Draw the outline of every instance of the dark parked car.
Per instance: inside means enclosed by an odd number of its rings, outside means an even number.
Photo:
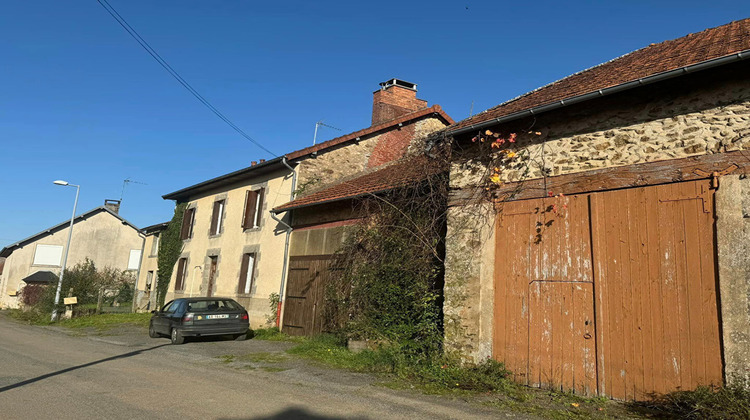
[[[238,341],[246,339],[249,327],[248,313],[240,304],[230,298],[202,297],[200,298],[184,298],[176,299],[167,303],[159,310],[154,310],[149,327],[149,336],[153,338],[164,336],[170,337],[173,344],[182,344],[187,336],[231,335]]]

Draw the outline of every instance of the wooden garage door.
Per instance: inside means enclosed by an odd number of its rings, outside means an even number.
[[[645,399],[651,394],[694,389],[697,385],[722,384],[722,368],[716,288],[717,284],[714,239],[715,230],[713,200],[714,193],[708,180],[614,191],[591,195],[591,215],[599,349],[598,356],[600,373],[599,390],[601,394],[626,399]]]
[[[693,388],[700,384],[718,384],[722,383],[715,267],[713,197],[708,180],[651,187],[506,203],[500,207],[496,232],[494,358],[504,362],[520,383],[574,391],[586,395],[598,394],[625,399],[643,399],[654,393]]]
[[[324,300],[326,279],[331,259],[331,255],[318,255],[314,256],[304,256],[290,257],[287,280],[286,302],[284,304],[284,313],[282,331],[290,335],[303,335],[308,336],[318,334],[322,331],[322,307]]]
[[[495,266],[495,315],[493,352],[496,359],[504,362],[517,381],[528,385],[570,390],[586,395],[596,394],[596,363],[591,254],[587,196],[575,196],[563,199],[543,199],[504,203],[499,212]]]

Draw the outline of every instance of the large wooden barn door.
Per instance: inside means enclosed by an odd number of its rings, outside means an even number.
[[[596,340],[593,305],[594,300],[592,280],[588,203],[585,195],[505,203],[500,207],[497,228],[494,341],[493,346],[494,358],[503,361],[519,382],[530,385],[572,390],[585,395],[596,394]]]
[[[598,332],[600,377],[599,390],[601,394],[626,399],[645,399],[651,394],[694,389],[697,385],[722,384],[722,367],[716,287],[717,282],[714,243],[714,224],[713,191],[708,180],[638,188],[592,194],[591,201]]]
[[[585,395],[598,394],[624,399],[645,399],[651,395],[723,382],[716,286],[713,193],[708,180],[666,185],[506,203],[499,207],[496,231],[494,357],[505,364],[519,382],[530,385],[569,390]]]
[[[303,335],[308,336],[318,334],[322,331],[323,324],[322,319],[322,308],[325,292],[325,285],[328,277],[331,255],[317,255],[315,256],[304,256],[290,257],[287,281],[286,301],[284,305],[284,313],[282,331],[290,335]]]

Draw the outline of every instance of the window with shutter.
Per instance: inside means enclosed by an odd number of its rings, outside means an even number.
[[[225,200],[220,200],[215,202],[214,201],[210,230],[210,235],[218,235],[221,233],[221,229]]]
[[[258,199],[258,191],[247,190],[246,193],[245,214],[244,214],[242,227],[245,229],[249,229],[255,227],[256,214]]]
[[[193,229],[194,218],[195,212],[195,208],[190,208],[185,211],[183,218],[183,221],[181,231],[181,239],[185,240],[192,237]]]
[[[256,209],[253,227],[258,227],[260,226],[263,203],[264,194],[265,188],[260,188],[262,189],[257,190]]]
[[[159,243],[160,233],[155,233],[152,237],[152,244],[151,249],[150,256],[157,256],[158,254]]]
[[[176,292],[178,290],[180,291],[184,289],[184,283],[186,274],[187,264],[187,258],[180,258],[178,263],[178,267],[176,275],[175,288]]]
[[[238,294],[251,294],[252,288],[254,277],[254,273],[255,253],[247,253],[243,255],[238,286]]]

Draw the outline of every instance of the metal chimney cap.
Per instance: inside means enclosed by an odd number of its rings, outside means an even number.
[[[381,89],[382,90],[388,89],[389,87],[396,86],[412,90],[417,91],[417,84],[395,78],[380,83]]]

